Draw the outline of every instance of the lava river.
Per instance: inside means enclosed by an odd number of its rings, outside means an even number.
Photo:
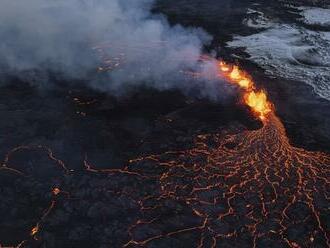
[[[83,167],[87,179],[96,178],[104,181],[103,185],[95,184],[99,197],[103,197],[105,206],[98,207],[102,214],[99,221],[106,226],[116,225],[118,232],[114,234],[104,233],[98,237],[111,247],[294,247],[329,247],[329,185],[330,155],[319,152],[312,152],[292,146],[287,137],[286,132],[272,105],[267,99],[266,92],[256,89],[251,77],[237,67],[219,61],[219,73],[227,78],[229,82],[238,84],[242,91],[242,100],[263,123],[263,127],[257,130],[225,129],[217,134],[206,134],[195,137],[194,148],[140,157],[129,161],[124,169],[100,169],[85,156]],[[21,247],[43,242],[47,237],[43,234],[44,230],[50,233],[57,224],[52,221],[52,215],[56,215],[56,211],[65,211],[74,205],[76,209],[94,201],[93,196],[83,195],[77,192],[84,186],[77,178],[73,183],[64,183],[50,189],[51,197],[45,211],[41,214],[38,222],[34,224],[30,230],[30,237],[19,242]],[[54,156],[48,148],[35,147],[30,150],[38,149],[44,152],[62,174],[56,176],[60,178],[64,175],[72,177],[76,174],[59,159]],[[0,173],[11,173],[20,176],[25,173],[9,162],[14,155],[27,147],[23,147],[9,152],[3,164]],[[122,215],[114,225],[112,213],[107,212],[107,204],[118,210]],[[59,226],[72,229],[72,222],[65,220]],[[104,231],[97,230],[93,235]],[[76,178],[82,177],[81,172]]]

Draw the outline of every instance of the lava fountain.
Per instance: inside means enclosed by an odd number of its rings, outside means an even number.
[[[195,147],[189,150],[181,151],[170,151],[163,154],[149,156],[130,161],[132,169],[143,161],[153,163],[155,167],[160,166],[165,170],[159,176],[158,182],[161,191],[159,195],[148,196],[144,204],[148,205],[151,200],[156,202],[153,206],[145,209],[144,214],[155,207],[160,208],[165,200],[171,199],[183,202],[192,209],[192,215],[201,221],[199,225],[180,228],[141,240],[137,238],[137,233],[146,226],[156,225],[165,221],[160,217],[153,219],[146,218],[140,219],[130,227],[130,234],[131,240],[124,245],[125,247],[146,246],[150,243],[190,233],[192,237],[198,237],[194,247],[289,247],[293,248],[310,247],[320,244],[325,247],[330,247],[329,235],[324,217],[328,212],[326,205],[329,189],[330,155],[320,152],[311,152],[291,146],[282,123],[275,113],[273,105],[268,99],[265,91],[257,89],[251,77],[237,66],[219,61],[219,77],[224,77],[231,83],[238,85],[243,92],[242,102],[251,108],[253,114],[263,122],[264,126],[260,130],[231,133],[225,131],[216,135],[201,135],[196,138]],[[214,149],[207,145],[210,139],[217,144]],[[293,230],[299,230],[301,237],[292,235]],[[301,231],[301,226],[309,226],[305,231]]]
[[[268,101],[266,92],[262,90],[257,91],[255,86],[251,78],[247,73],[240,70],[238,66],[234,65],[230,65],[222,61],[218,62],[220,71],[224,74],[225,78],[230,82],[237,85],[244,91],[243,100],[245,104],[251,108],[253,113],[263,121],[264,121],[269,113],[273,111],[273,105]]]
[[[233,130],[221,129],[218,134],[203,134],[195,137],[193,148],[177,151],[169,151],[159,154],[144,155],[128,161],[123,169],[100,169],[85,157],[83,162],[84,174],[82,180],[86,181],[102,177],[104,181],[95,194],[107,204],[112,204],[112,211],[124,211],[128,205],[132,207],[126,213],[131,215],[125,220],[125,215],[119,215],[122,232],[114,232],[112,239],[117,241],[112,247],[251,247],[288,247],[292,248],[307,247],[330,247],[330,239],[327,221],[329,214],[330,164],[330,155],[322,152],[311,152],[291,145],[282,123],[275,113],[273,105],[268,99],[266,92],[258,89],[249,75],[237,66],[218,61],[219,77],[225,77],[227,81],[238,86],[242,92],[242,102],[251,108],[252,113],[263,122],[263,127],[257,130],[247,130],[242,127]],[[31,232],[30,237],[22,241],[17,247],[32,247],[35,242],[43,242],[43,230],[54,230],[73,225],[69,223],[55,223],[49,217],[57,211],[65,211],[64,205],[69,208],[93,202],[92,195],[81,195],[81,191],[90,191],[88,187],[74,181],[69,185],[59,185],[52,189],[52,200]],[[12,173],[20,177],[26,173],[11,165],[12,157],[22,150],[40,150],[63,171],[63,176],[79,178],[81,171],[76,174],[47,148],[39,147],[19,147],[8,152],[0,171]],[[103,224],[111,226],[114,216],[104,210],[102,214]],[[104,239],[104,235],[96,232],[91,236],[97,236],[97,240]],[[126,204],[116,207],[117,199]],[[107,232],[106,237],[110,239],[111,233]],[[97,228],[99,232],[106,228]],[[30,175],[26,180],[34,178]]]

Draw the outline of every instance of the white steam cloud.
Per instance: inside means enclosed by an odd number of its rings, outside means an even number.
[[[150,14],[150,10],[154,0],[31,0],[27,1],[11,0],[0,0],[0,73],[13,73],[27,75],[21,73],[32,71],[54,71],[69,77],[76,78],[83,77],[101,65],[96,54],[101,51],[108,58],[108,66],[113,67],[111,71],[104,73],[103,78],[91,81],[90,86],[117,94],[123,92],[128,86],[144,84],[160,89],[175,88],[181,88],[188,91],[196,86],[200,89],[201,95],[213,98],[219,98],[217,86],[209,80],[201,86],[200,82],[187,82],[180,71],[189,69],[209,74],[215,73],[214,63],[204,63],[203,67],[198,62],[203,46],[211,41],[211,37],[200,29],[184,28],[178,25],[171,27],[164,16]],[[38,85],[49,81],[46,74],[41,80],[39,72],[38,77],[33,79]]]

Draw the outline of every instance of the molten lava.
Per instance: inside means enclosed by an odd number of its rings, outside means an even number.
[[[37,224],[36,226],[32,228],[30,235],[33,236],[37,234],[39,230],[39,226]]]
[[[62,191],[58,188],[54,188],[53,191],[52,191],[54,195],[57,195]]]
[[[244,103],[249,106],[252,110],[254,114],[263,121],[272,110],[272,104],[268,101],[266,92],[262,90],[258,91],[255,86],[250,76],[245,72],[241,70],[238,66],[234,65],[230,65],[220,60],[219,65],[220,71],[224,74],[225,78],[230,82],[239,86],[244,91],[243,98]]]
[[[244,77],[244,76],[237,66],[233,66],[231,72],[229,74],[230,79],[238,81],[243,79]]]
[[[221,71],[226,72],[230,71],[230,68],[225,62],[221,61],[219,62],[219,66],[221,70]]]
[[[264,120],[267,114],[271,112],[272,110],[271,105],[267,100],[267,96],[265,92],[264,91],[254,92],[256,91],[251,91],[246,93],[245,92],[244,99],[245,103],[259,116],[261,120]]]
[[[57,181],[64,184],[54,188],[49,206],[40,214],[40,218],[27,237],[15,247],[33,247],[47,239],[47,234],[55,235],[54,230],[61,230],[63,237],[70,236],[71,230],[77,227],[70,217],[85,219],[85,210],[93,206],[95,200],[106,207],[99,209],[101,218],[90,214],[87,220],[102,227],[91,228],[93,241],[104,240],[111,247],[243,247],[291,247],[330,247],[330,234],[328,230],[330,171],[330,155],[319,152],[311,152],[291,145],[281,121],[275,114],[264,90],[257,90],[250,76],[238,67],[219,61],[219,70],[229,81],[241,88],[243,101],[264,123],[263,127],[257,130],[249,131],[220,129],[217,134],[205,134],[194,137],[194,145],[190,148],[179,151],[169,151],[159,154],[142,156],[128,161],[126,166],[120,169],[106,168],[99,169],[88,160],[86,155],[82,165],[86,170],[77,172],[71,169],[60,159],[56,157],[50,148],[43,146],[19,146],[9,151],[0,167],[0,173],[11,173],[19,178],[12,186],[29,179],[28,188],[39,180],[38,165],[28,169],[17,167],[13,158],[18,152],[40,150],[61,172]],[[112,226],[115,218],[115,229],[108,229],[107,226]],[[114,213],[120,213],[118,222]],[[48,217],[56,214],[61,217],[55,218]],[[9,206],[8,213],[14,213]],[[86,208],[78,208],[87,204]],[[71,176],[74,180],[67,180]],[[112,239],[117,243],[110,243]],[[85,181],[95,182],[90,184]]]

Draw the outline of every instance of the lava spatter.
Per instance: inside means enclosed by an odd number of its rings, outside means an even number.
[[[251,77],[247,73],[243,71],[236,65],[230,65],[223,61],[218,62],[219,71],[219,77],[224,76],[230,82],[239,86],[244,92],[243,97],[243,102],[251,108],[253,113],[263,121],[264,121],[269,113],[273,111],[273,106],[268,100],[266,92],[263,90],[257,90],[253,81]]]
[[[123,206],[130,206],[130,210],[120,217],[122,232],[113,234],[113,239],[121,237],[113,247],[238,247],[330,247],[330,238],[326,218],[329,214],[330,155],[319,152],[312,152],[291,146],[284,128],[265,92],[256,88],[251,77],[236,66],[219,61],[219,74],[242,89],[242,102],[250,107],[252,111],[263,123],[263,127],[258,130],[240,130],[232,131],[224,130],[216,134],[208,134],[196,136],[193,148],[180,151],[169,151],[160,154],[144,156],[130,160],[124,168],[116,169],[101,169],[88,160],[87,154],[82,165],[84,171],[76,174],[62,160],[57,158],[52,150],[44,146],[18,147],[10,151],[4,160],[0,173],[8,172],[27,180],[34,177],[11,163],[13,156],[23,150],[41,150],[63,175],[68,175],[77,178],[78,182],[68,186],[70,192],[63,191],[59,184],[49,189],[52,196],[49,204],[29,233],[32,238],[21,241],[17,247],[30,247],[35,242],[43,242],[42,236],[43,230],[52,224],[50,219],[62,205],[58,203],[62,193],[66,196],[62,200],[67,205],[94,204],[95,198],[110,199],[106,202],[121,214]],[[112,212],[106,212],[106,206],[95,208],[100,214],[91,211],[90,216],[101,219],[96,223],[106,226],[111,226],[115,217]],[[82,181],[91,181],[96,177],[101,177],[102,185],[96,186],[98,191],[95,195],[81,193]],[[72,223],[67,223],[67,229],[71,228]],[[213,145],[208,145],[211,138]],[[99,233],[98,239],[104,237]],[[126,214],[131,217],[125,219]]]

